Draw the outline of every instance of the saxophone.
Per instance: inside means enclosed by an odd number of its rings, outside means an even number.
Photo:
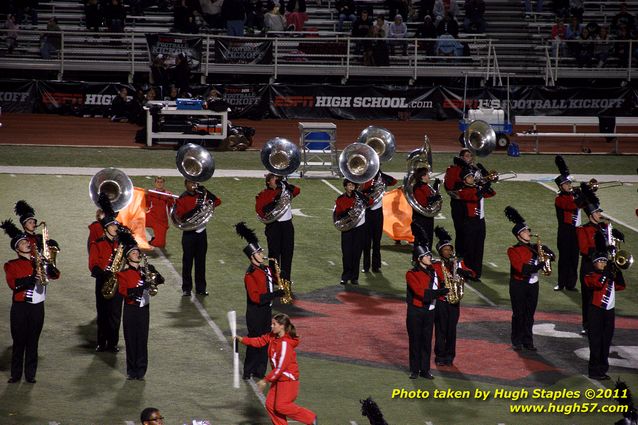
[[[284,294],[280,299],[281,304],[292,304],[293,300],[293,296],[291,286],[291,281],[281,278],[280,274],[281,270],[277,259],[271,257],[267,259],[273,261],[275,278],[277,282],[278,289],[283,290]]]
[[[545,252],[542,245],[540,235],[534,233],[533,236],[537,238],[536,244],[538,257],[539,262],[543,263],[542,272],[543,276],[550,276],[552,272],[550,255]]]
[[[164,283],[164,279],[159,272],[153,268],[149,267],[147,255],[143,254],[142,257],[142,261],[140,267],[145,287],[146,285],[149,289],[149,295],[153,296],[157,295],[158,291],[158,285]]]
[[[38,250],[34,245],[32,255],[34,259],[34,267],[35,273],[39,280],[42,286],[46,286],[49,282],[49,280],[46,271],[45,264],[45,260],[42,254]]]
[[[124,263],[124,244],[119,244],[117,248],[113,252],[109,264],[104,271],[110,273],[109,277],[103,284],[101,291],[102,294],[105,299],[112,299],[115,295],[118,289],[118,283],[116,273],[122,270]]]
[[[458,263],[458,258],[454,255],[451,259],[452,267],[452,274],[447,269],[445,259],[442,263],[442,268],[445,282],[445,287],[449,289],[449,291],[446,297],[447,302],[451,304],[458,304],[464,295],[464,290],[465,280],[457,273]]]

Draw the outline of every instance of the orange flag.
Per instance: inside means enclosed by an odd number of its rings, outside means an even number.
[[[119,211],[117,219],[120,223],[128,227],[131,231],[140,249],[145,250],[153,250],[153,247],[148,244],[145,233],[146,223],[145,217],[147,208],[146,201],[145,190],[134,186],[133,198],[127,207]]]
[[[392,240],[404,240],[411,243],[415,240],[411,231],[412,209],[407,201],[401,188],[397,188],[384,194],[383,199],[383,211],[384,219],[383,230]]]

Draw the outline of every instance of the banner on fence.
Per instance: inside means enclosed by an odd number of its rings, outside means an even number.
[[[150,57],[150,62],[154,62],[157,57],[161,55],[165,65],[169,67],[175,66],[178,54],[183,54],[186,58],[191,70],[199,73],[202,55],[202,37],[190,37],[178,35],[164,34],[146,34],[146,38]]]
[[[224,39],[215,39],[215,63],[226,64],[271,64],[273,60],[273,47],[271,41],[261,41],[257,42],[249,41],[232,41]]]
[[[36,97],[35,95],[36,85],[35,81],[15,80],[7,80],[0,83],[0,107],[4,113],[28,113],[33,111],[36,103]]]

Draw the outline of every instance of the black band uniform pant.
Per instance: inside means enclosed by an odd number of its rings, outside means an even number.
[[[575,289],[578,278],[578,271],[579,251],[577,235],[575,226],[563,223],[559,223],[557,236],[558,258],[558,285],[560,288]]]
[[[363,249],[365,234],[365,223],[348,231],[341,232],[341,239],[342,261],[343,269],[341,277],[341,281],[358,281],[359,275],[359,268]]]
[[[588,334],[590,354],[588,370],[590,376],[604,376],[609,369],[609,364],[608,359],[615,326],[615,309],[606,310],[590,304],[589,306],[589,323]]]
[[[511,342],[515,345],[533,346],[533,334],[532,330],[534,322],[534,316],[538,301],[539,286],[538,282],[531,284],[525,281],[510,279],[509,285],[509,289],[512,311]]]
[[[408,304],[407,313],[406,324],[409,342],[409,364],[411,373],[422,373],[429,372],[430,368],[430,361],[432,345],[432,337],[435,314],[435,310],[429,310],[429,303],[422,307],[418,307]]]
[[[194,262],[195,274],[195,291],[201,293],[206,291],[207,284],[206,281],[206,270],[205,266],[207,249],[207,234],[205,229],[199,233],[195,231],[186,231],[182,233],[182,246],[183,250],[182,265],[182,291],[192,291],[193,285],[192,270]]]
[[[37,368],[39,339],[43,326],[45,313],[44,302],[33,304],[22,302],[13,302],[11,307],[10,316],[10,325],[13,342],[11,362],[11,377],[15,379],[21,379],[24,366],[24,374],[27,379],[35,379]]]
[[[106,299],[102,294],[102,288],[105,281],[101,278],[96,278],[95,292],[97,317],[97,345],[103,348],[116,348],[119,342],[119,335],[122,313],[123,297],[116,291],[113,299]]]
[[[294,227],[291,219],[285,221],[276,221],[266,225],[265,231],[268,247],[268,256],[277,259],[281,272],[281,279],[290,280],[292,263],[294,251]]]
[[[474,271],[477,279],[481,277],[484,253],[484,246],[486,235],[486,229],[485,220],[477,217],[466,218],[463,225],[463,259],[468,268]]]
[[[269,332],[271,328],[272,310],[270,304],[262,305],[248,304],[246,312],[246,322],[248,330],[248,337],[257,337]],[[263,378],[266,374],[268,359],[267,346],[257,348],[249,346],[246,349],[244,365],[243,377],[246,378],[254,377]]]
[[[460,315],[460,303],[452,304],[446,301],[437,300],[435,312],[435,363],[439,363],[452,364],[455,357],[457,327]]]
[[[371,268],[375,271],[381,269],[381,241],[383,230],[383,224],[384,220],[382,207],[373,210],[371,209],[366,209],[366,215],[365,224],[366,228],[363,255],[363,269],[367,271]]]
[[[123,329],[126,347],[126,355],[127,375],[134,378],[143,378],[146,374],[148,363],[148,342],[149,328],[150,308],[148,304],[143,307],[137,305],[125,304],[123,314]]]
[[[458,257],[464,257],[463,247],[464,229],[463,224],[465,220],[466,216],[465,211],[465,205],[463,201],[456,199],[452,198],[450,202],[452,220],[453,220],[455,232],[455,241],[454,246]]]

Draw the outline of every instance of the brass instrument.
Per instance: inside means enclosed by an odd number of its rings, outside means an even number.
[[[112,299],[118,290],[118,282],[116,274],[117,272],[121,271],[124,265],[124,245],[120,243],[116,249],[112,252],[109,264],[104,271],[110,273],[109,277],[103,284],[101,291],[102,294],[105,299]]]
[[[532,234],[532,236],[537,238],[536,244],[537,248],[538,260],[539,262],[543,263],[542,272],[543,276],[550,276],[552,272],[551,263],[551,256],[546,253],[543,248],[541,241],[540,235],[536,234]]]
[[[98,200],[100,193],[105,193],[111,202],[112,207],[115,212],[125,208],[133,200],[133,185],[131,179],[125,173],[118,169],[112,168],[104,168],[93,176],[89,184],[89,194],[94,203],[100,208]]]
[[[363,143],[373,148],[379,157],[379,162],[386,162],[391,160],[395,152],[396,146],[394,135],[385,128],[373,126],[369,126],[361,132],[357,139],[356,143]],[[373,179],[371,196],[376,204],[380,202],[386,189],[386,186],[381,175]]]
[[[296,171],[299,166],[301,161],[301,156],[298,146],[286,139],[277,137],[266,142],[260,153],[262,163],[269,172],[279,176],[286,176]],[[290,193],[282,187],[281,195],[277,201],[275,208],[267,213],[265,217],[257,216],[258,220],[266,224],[276,221],[285,214],[287,210],[290,206],[292,197]]]
[[[280,299],[281,304],[292,304],[293,300],[293,296],[291,287],[292,283],[290,280],[282,279],[280,274],[281,272],[279,264],[276,258],[268,258],[268,260],[273,262],[275,278],[277,282],[277,288],[284,291],[284,295]]]
[[[464,295],[464,291],[465,279],[457,273],[458,263],[458,257],[454,256],[449,260],[443,260],[442,268],[445,282],[445,288],[450,289],[446,297],[447,302],[451,304],[458,304]],[[452,267],[452,274],[447,269],[445,263],[451,260]]]
[[[148,286],[150,296],[155,296],[158,292],[158,285],[163,284],[164,282],[164,278],[154,268],[150,268],[148,262],[148,258],[146,254],[142,254],[142,261],[140,265],[141,271],[143,278],[145,286]]]
[[[629,251],[617,249],[621,241],[613,236],[612,231],[613,230],[612,223],[610,219],[606,217],[603,218],[607,225],[607,230],[606,234],[607,242],[608,247],[611,248],[609,256],[609,261],[613,262],[615,266],[622,270],[626,270],[630,268],[633,264],[634,260],[633,256]]]
[[[214,160],[210,152],[201,146],[189,143],[182,146],[178,151],[176,158],[176,163],[178,171],[188,180],[199,183],[207,180],[211,178],[215,170]],[[179,218],[176,213],[176,204],[171,208],[170,215],[173,225],[179,229],[185,231],[192,231],[203,227],[213,216],[215,207],[213,200],[207,198],[207,191],[203,186],[199,186],[198,210],[186,219]]]
[[[348,231],[354,228],[361,218],[361,217],[365,212],[367,206],[363,200],[361,199],[360,195],[355,194],[355,203],[353,207],[347,212],[346,216],[338,219],[335,214],[336,210],[336,205],[333,211],[333,219],[334,225],[339,231],[343,232]]]
[[[599,189],[605,189],[613,187],[624,186],[624,183],[621,181],[616,181],[600,182],[596,179],[595,178],[591,178],[587,184],[587,185],[592,192],[596,192]]]
[[[431,149],[429,139],[426,134],[424,137],[424,143],[422,147],[413,151],[408,155],[407,162],[407,174],[404,178],[403,185],[403,192],[408,202],[412,208],[420,214],[426,217],[435,217],[440,211],[442,207],[442,198],[427,206],[421,205],[416,199],[413,192],[415,184],[419,182],[414,181],[414,174],[417,169],[421,168],[425,168],[430,172],[432,168],[429,159],[431,155]],[[434,193],[438,195],[438,188]]]
[[[484,121],[480,120],[475,120],[469,124],[464,133],[463,138],[465,146],[468,149],[476,156],[481,157],[487,156],[495,150],[496,146],[496,134],[491,125]]]
[[[45,265],[46,267],[46,261],[43,256],[39,251],[36,246],[32,246],[32,253],[34,261],[34,266],[35,274],[40,282],[41,286],[46,286],[50,282],[47,275]]]
[[[36,274],[40,277],[41,285],[46,286],[49,282],[49,280],[46,271],[46,265],[50,264],[55,267],[57,255],[59,251],[59,247],[49,247],[48,243],[49,241],[49,236],[45,221],[39,223],[36,227],[42,226],[42,251],[38,250],[36,245],[33,247],[36,270]]]
[[[513,179],[517,178],[517,174],[513,171],[506,172],[504,173],[500,173],[496,170],[493,169],[487,172],[489,173],[486,176],[480,175],[476,181],[476,185],[483,185],[487,183],[496,183],[500,181],[504,181]],[[504,175],[508,175],[507,177],[503,177]]]

